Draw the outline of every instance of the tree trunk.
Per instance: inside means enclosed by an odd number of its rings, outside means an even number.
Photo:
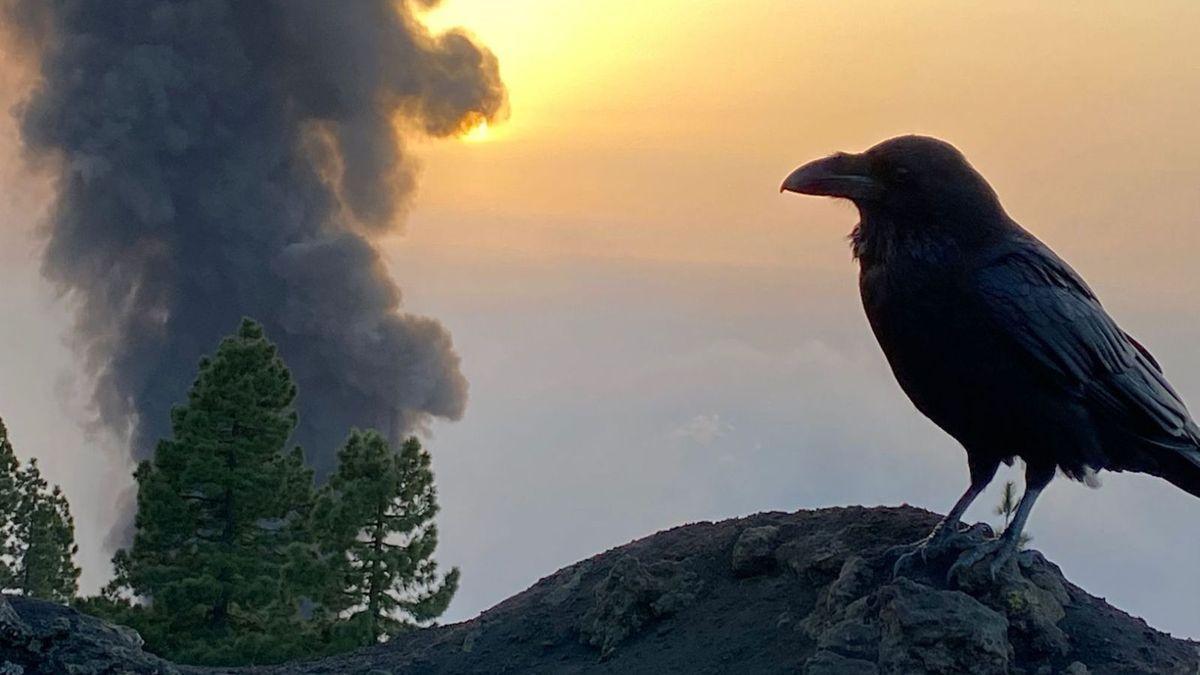
[[[379,619],[380,607],[380,596],[386,589],[381,587],[383,582],[379,577],[381,573],[380,562],[385,536],[385,510],[386,504],[381,502],[377,510],[376,519],[373,535],[373,556],[368,588],[368,609],[370,616],[370,631],[373,643],[380,637]]]

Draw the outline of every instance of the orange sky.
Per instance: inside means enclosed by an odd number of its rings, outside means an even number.
[[[893,134],[918,132],[941,136],[960,146],[994,183],[1011,212],[1029,227],[1073,254],[1086,269],[1108,264],[1115,246],[1128,284],[1159,284],[1164,273],[1174,286],[1200,290],[1200,276],[1170,242],[1196,237],[1186,217],[1198,211],[1195,185],[1200,184],[1200,84],[1195,36],[1200,4],[1190,2],[1126,3],[794,2],[790,0],[647,0],[615,7],[612,1],[448,0],[427,18],[433,26],[466,25],[498,54],[511,97],[513,116],[483,143],[441,143],[419,149],[427,165],[423,190],[409,229],[411,244],[511,249],[538,256],[603,256],[769,265],[825,264],[847,217],[835,204],[773,197],[780,177],[801,161],[838,149],[861,149]]]

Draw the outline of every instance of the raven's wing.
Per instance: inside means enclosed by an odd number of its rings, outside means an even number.
[[[1000,331],[1027,356],[1029,365],[1071,394],[1081,396],[1086,406],[1121,431],[1131,445],[1139,441],[1180,455],[1200,468],[1200,430],[1148,351],[1118,327],[1083,280],[1050,249],[1030,235],[1009,248],[979,271],[977,287],[995,330]],[[1136,454],[1136,446],[1123,449]]]

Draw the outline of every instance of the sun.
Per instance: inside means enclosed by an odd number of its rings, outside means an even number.
[[[485,118],[460,136],[461,140],[471,143],[478,143],[487,141],[490,137],[490,132],[488,123]]]

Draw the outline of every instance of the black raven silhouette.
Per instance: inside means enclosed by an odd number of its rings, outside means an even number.
[[[1081,277],[1048,247],[1007,216],[992,188],[955,147],[931,137],[905,136],[885,141],[860,154],[839,154],[804,165],[787,177],[780,190],[849,199],[857,206],[861,219],[851,236],[853,252],[860,265],[860,292],[867,318],[899,384],[918,409],[966,448],[971,484],[937,528],[909,554],[925,557],[955,535],[962,514],[992,479],[1000,463],[1019,457],[1026,463],[1026,489],[1010,525],[997,540],[962,554],[950,573],[993,556],[989,567],[993,576],[1012,556],[1033,504],[1058,469],[1073,479],[1091,482],[1097,471],[1136,471],[1158,476],[1200,497],[1200,430],[1150,352],[1116,325]]]

